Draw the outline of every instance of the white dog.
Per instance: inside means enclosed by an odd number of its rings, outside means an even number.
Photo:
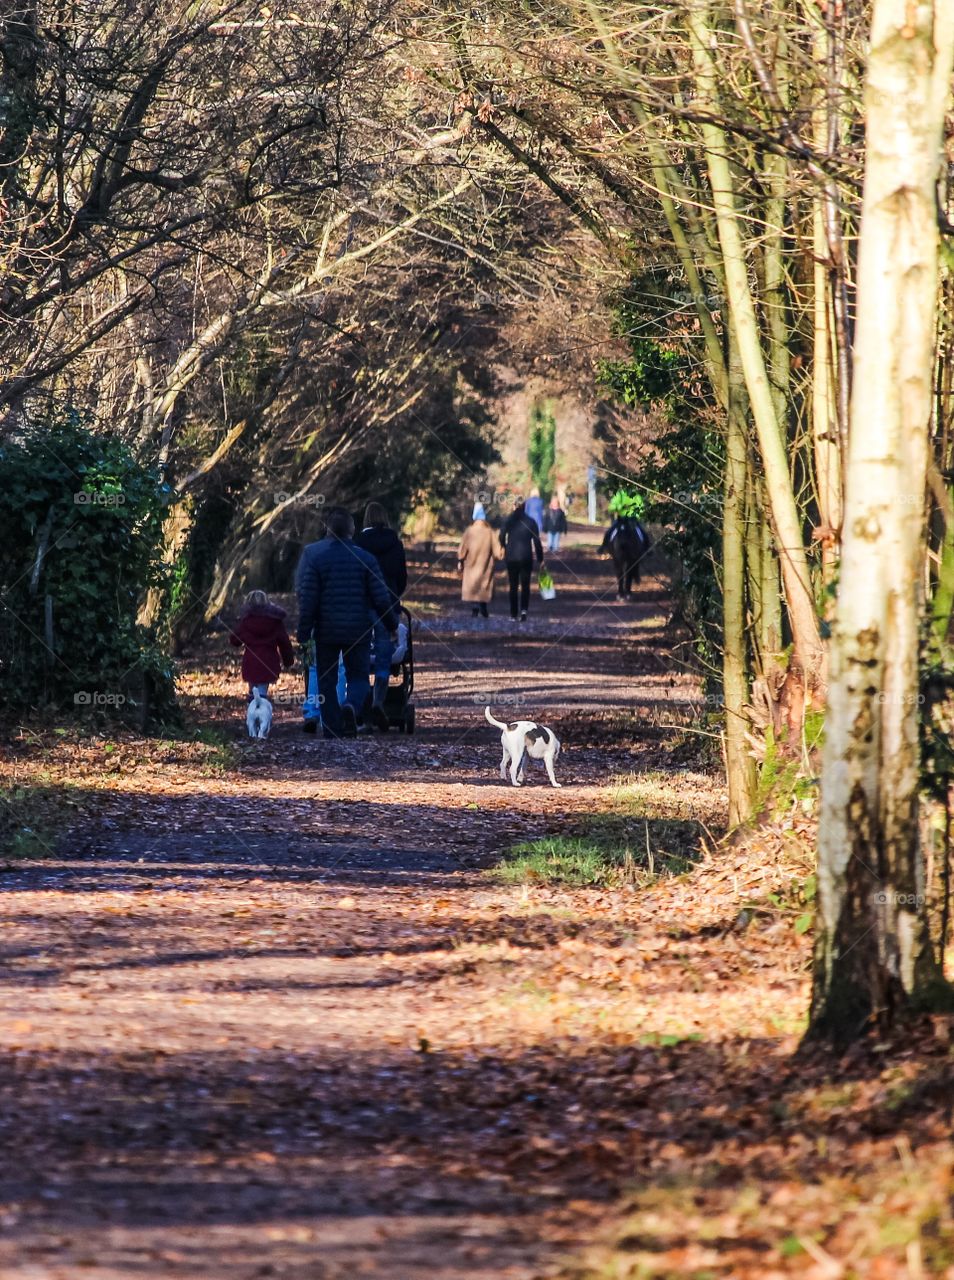
[[[509,766],[510,779],[513,786],[521,786],[525,775],[525,761],[527,757],[543,760],[550,780],[554,787],[561,787],[554,777],[554,766],[562,746],[553,731],[532,721],[522,720],[508,725],[495,720],[488,705],[485,709],[486,720],[501,731],[501,742],[503,753],[500,769],[501,779],[506,780]]]
[[[247,724],[249,736],[253,738],[263,739],[267,737],[271,728],[273,712],[272,703],[256,689],[252,700],[249,704],[247,714]]]

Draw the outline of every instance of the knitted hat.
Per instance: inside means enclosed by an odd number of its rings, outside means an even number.
[[[486,519],[486,512],[482,503],[476,502],[473,509],[472,518],[474,521]]]

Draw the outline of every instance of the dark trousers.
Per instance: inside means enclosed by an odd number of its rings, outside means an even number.
[[[342,727],[341,710],[337,695],[338,669],[338,655],[340,651],[344,662],[346,682],[346,702],[354,709],[356,718],[360,720],[365,702],[370,692],[370,657],[371,645],[370,636],[346,648],[338,644],[317,644],[318,685],[323,726],[332,736],[341,737]]]
[[[532,568],[532,561],[507,561],[507,569],[509,581],[510,611],[512,617],[518,617],[518,590],[519,588],[519,612],[524,613],[528,611],[530,591],[530,583]]]

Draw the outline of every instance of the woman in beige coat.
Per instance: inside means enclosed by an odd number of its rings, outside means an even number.
[[[458,570],[462,575],[461,597],[464,602],[472,604],[473,616],[488,616],[488,604],[493,597],[495,564],[502,559],[504,554],[497,532],[487,524],[484,507],[478,502],[474,507],[473,523],[464,533],[458,552]]]

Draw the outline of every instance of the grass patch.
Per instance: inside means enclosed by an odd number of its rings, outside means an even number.
[[[505,884],[560,884],[572,887],[591,887],[612,888],[627,884],[639,886],[649,884],[659,875],[679,875],[690,869],[695,859],[678,852],[667,852],[650,844],[649,851],[621,840],[610,824],[607,829],[597,829],[591,835],[574,837],[547,837],[514,846],[505,853],[501,862],[489,873],[496,879]],[[658,823],[652,825],[670,827],[678,824]]]
[[[561,884],[573,887],[613,888],[628,884],[640,887],[651,883],[659,876],[679,876],[690,870],[701,858],[707,833],[703,823],[686,814],[686,805],[645,777],[639,785],[621,784],[607,812],[588,818],[582,829],[566,835],[545,837],[513,846],[503,854],[501,862],[488,873],[505,884]],[[662,816],[646,816],[654,811]]]
[[[585,838],[549,837],[535,841],[527,842],[514,846],[504,855],[504,859],[491,873],[496,879],[509,884],[542,883],[559,883],[575,887],[602,886],[618,883],[621,875],[628,872],[625,863],[593,840]]]

